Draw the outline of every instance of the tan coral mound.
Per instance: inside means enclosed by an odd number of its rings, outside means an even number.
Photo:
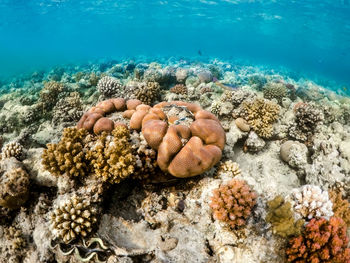
[[[108,181],[111,183],[119,183],[123,179],[134,173],[135,158],[132,153],[132,149],[129,143],[130,134],[127,128],[120,126],[112,130],[112,137],[105,132],[104,132],[99,136],[95,146],[91,147],[93,148],[87,152],[86,157],[89,161],[96,176],[101,177],[103,181]]]
[[[218,119],[212,114],[201,109],[197,104],[176,101],[172,102],[163,102],[156,105],[152,108],[143,104],[136,107],[136,111],[132,116],[130,122],[130,128],[137,130],[141,130],[147,142],[153,149],[158,151],[157,162],[162,171],[167,172],[176,177],[191,177],[202,173],[213,167],[221,158],[222,153],[225,143],[225,133]],[[177,110],[188,113],[185,117],[179,118],[176,114],[170,115],[165,113]]]
[[[211,197],[211,201],[210,206],[213,212],[214,217],[218,220],[222,221],[230,225],[231,228],[238,228],[243,226],[250,215],[252,210],[256,203],[256,194],[249,186],[245,181],[233,179],[226,184],[221,186],[213,191],[213,196]]]
[[[220,164],[217,171],[217,175],[225,174],[229,174],[232,177],[234,177],[241,174],[241,171],[238,163],[231,161],[233,160],[227,160],[229,161],[221,162]]]
[[[58,144],[48,144],[42,155],[42,163],[45,169],[57,176],[61,175],[65,173],[70,176],[81,176],[85,175],[87,168],[85,161],[83,149],[84,145],[83,141],[87,134],[87,130],[83,129],[69,128],[65,128],[63,132],[62,138]]]
[[[278,119],[279,115],[280,108],[277,104],[265,99],[258,98],[251,101],[243,101],[243,108],[241,114],[242,116],[260,137],[266,138],[270,138],[273,134],[273,128],[272,124]]]
[[[26,171],[21,168],[17,167],[3,174],[0,179],[0,206],[2,206],[11,209],[15,209],[20,207],[27,201],[29,193],[29,176]]]

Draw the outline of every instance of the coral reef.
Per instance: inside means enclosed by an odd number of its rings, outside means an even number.
[[[21,158],[23,151],[23,147],[19,142],[13,141],[6,144],[2,147],[1,154],[2,158],[7,158],[14,157],[19,160]]]
[[[5,260],[6,258],[6,262],[23,262],[23,257],[25,253],[25,249],[27,245],[27,243],[22,231],[19,229],[15,227],[11,226],[3,228],[3,235],[6,241],[4,245],[0,247],[0,250],[1,260]]]
[[[263,90],[264,98],[271,100],[271,99],[275,99],[279,102],[277,103],[282,103],[282,99],[288,96],[288,92],[286,87],[283,83],[279,82],[269,82],[264,85]]]
[[[274,233],[282,237],[287,237],[300,235],[305,221],[301,219],[295,220],[293,211],[291,210],[292,206],[290,202],[285,202],[284,198],[279,195],[274,198],[267,203],[268,207],[268,213],[266,216],[266,221],[272,225],[273,234]]]
[[[226,223],[232,228],[236,228],[243,227],[246,223],[246,221],[251,214],[251,212],[256,203],[256,193],[249,187],[245,181],[233,179],[226,184],[222,185],[217,189],[214,189],[213,194],[211,201],[210,206],[213,211],[213,214],[216,219],[222,221]]]
[[[67,200],[62,201],[60,205],[59,203],[53,210],[50,217],[50,225],[53,235],[57,238],[61,239],[65,243],[69,243],[78,238],[82,237],[86,237],[92,230],[97,221],[97,209],[91,203],[88,199],[81,197],[73,196]]]
[[[135,90],[133,90],[133,95],[134,93],[135,98],[148,105],[152,105],[151,104],[159,99],[160,91],[160,86],[158,82],[148,82],[146,83],[142,82],[138,84]]]
[[[323,262],[346,263],[350,261],[350,248],[347,247],[349,241],[346,235],[346,227],[342,219],[332,216],[328,222],[325,218],[313,219],[305,226],[305,231],[302,235],[290,239],[286,250],[287,260],[289,262]]]
[[[328,218],[333,215],[332,205],[333,205],[329,198],[327,191],[323,191],[320,187],[312,185],[305,185],[297,189],[293,189],[291,193],[287,198],[287,199],[292,205],[293,210],[299,215],[306,220],[309,220],[313,218],[325,217]]]
[[[42,163],[45,169],[51,173],[57,176],[64,174],[75,177],[78,176],[84,176],[88,168],[86,164],[83,150],[84,146],[83,140],[84,140],[87,134],[87,131],[83,129],[71,128],[65,128],[63,132],[61,140],[56,144],[48,144],[42,155]]]
[[[131,145],[129,143],[130,134],[126,127],[119,126],[112,131],[111,136],[104,132],[98,136],[96,143],[89,150],[86,155],[87,160],[89,161],[95,176],[102,178],[103,181],[107,181],[111,183],[117,183],[134,173],[135,158],[132,153]]]
[[[113,95],[114,96],[120,96],[122,93],[122,85],[119,79],[112,77],[108,76],[104,76],[99,80],[97,85],[97,89],[103,96],[108,97]]]
[[[295,118],[295,123],[292,124],[289,129],[289,136],[295,139],[303,142],[310,141],[312,138],[318,125],[320,125],[324,119],[324,116],[321,110],[318,109],[314,104],[310,103],[298,103],[294,106]]]
[[[280,109],[278,105],[270,101],[258,98],[251,101],[245,101],[242,103],[243,109],[242,107],[241,117],[245,119],[257,134],[259,136],[265,138],[270,138],[273,134],[273,128],[272,124],[278,119]]]

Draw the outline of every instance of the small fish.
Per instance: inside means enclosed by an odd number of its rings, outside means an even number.
[[[198,55],[202,56],[202,54],[201,50],[198,50]]]
[[[347,91],[347,87],[343,86],[343,90],[346,92]]]
[[[236,85],[226,84],[222,84],[221,81],[220,83],[216,77],[213,77],[213,82],[220,87],[227,90],[233,90],[238,89],[238,86]]]

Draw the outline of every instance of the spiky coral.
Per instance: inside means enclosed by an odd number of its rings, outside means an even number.
[[[315,217],[329,217],[333,215],[332,207],[332,203],[329,199],[328,193],[327,191],[323,191],[320,187],[312,185],[305,185],[300,188],[293,189],[291,193],[288,197],[288,201],[290,201],[295,212],[305,219],[311,219]]]
[[[56,207],[51,214],[51,229],[54,236],[63,240],[64,243],[68,243],[79,237],[86,237],[92,230],[93,226],[97,221],[96,215],[98,210],[90,203],[89,199],[83,199],[82,197],[74,196],[67,200]]]
[[[264,85],[263,90],[264,97],[268,99],[275,99],[280,103],[281,103],[283,98],[286,97],[287,97],[288,93],[286,86],[282,83],[278,82],[269,82]]]
[[[131,146],[129,142],[130,134],[127,128],[121,126],[117,126],[112,132],[112,136],[104,132],[99,136],[97,141],[95,145],[87,152],[86,156],[89,161],[94,172],[96,176],[101,177],[104,181],[108,181],[111,183],[118,183],[130,175],[134,172],[135,157],[133,155]]]
[[[48,144],[42,155],[42,163],[45,169],[57,176],[61,175],[65,173],[70,176],[82,176],[86,174],[87,168],[85,161],[83,149],[84,147],[84,140],[88,132],[84,129],[70,128],[65,128],[63,132],[62,138],[58,144]]]
[[[349,240],[346,235],[346,227],[344,222],[341,218],[335,217],[331,217],[329,221],[323,218],[317,219],[313,219],[305,226],[305,231],[302,235],[290,239],[286,250],[287,260],[289,262],[293,262],[297,263],[306,262],[315,263],[313,262],[334,263],[350,263],[350,248],[346,248]]]
[[[277,196],[268,202],[268,213],[266,217],[266,221],[272,224],[272,228],[274,233],[283,237],[293,236],[300,235],[305,220],[300,219],[295,221],[290,202],[285,202],[283,196]]]
[[[249,124],[260,137],[268,138],[272,136],[273,132],[273,128],[272,124],[278,119],[280,107],[277,104],[265,99],[258,98],[253,100],[248,101],[244,101],[242,104],[243,108],[242,109],[241,116],[246,120],[247,120]]]
[[[226,184],[222,185],[218,188],[213,191],[213,196],[211,197],[211,201],[210,206],[213,211],[213,214],[215,218],[228,224],[232,228],[238,228],[243,226],[250,215],[253,208],[256,203],[256,193],[253,191],[251,189],[245,181],[233,179]]]
[[[0,206],[12,209],[18,208],[26,202],[28,198],[29,184],[29,176],[26,171],[21,168],[15,168],[6,173],[1,176],[0,183]]]
[[[339,191],[334,190],[330,190],[329,192],[330,200],[332,201],[333,205],[333,211],[335,216],[338,217],[342,218],[347,225],[348,226],[350,226],[350,204],[347,200],[343,199],[342,193]]]

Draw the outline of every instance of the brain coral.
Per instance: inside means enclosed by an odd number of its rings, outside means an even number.
[[[137,130],[142,130],[143,135],[149,145],[154,149],[158,151],[157,158],[157,162],[159,166],[164,172],[168,172],[176,177],[188,177],[200,174],[214,166],[220,160],[225,143],[225,133],[216,117],[212,114],[201,109],[198,105],[179,101],[172,102],[163,102],[156,105],[152,108],[146,105],[138,105],[130,120],[130,128]]]
[[[79,237],[86,237],[92,230],[93,226],[97,221],[96,215],[98,210],[90,203],[89,199],[84,199],[80,197],[74,196],[73,197],[63,202],[59,205],[52,211],[50,220],[51,224],[51,230],[54,236],[63,240],[64,243],[69,243],[75,239]]]
[[[336,263],[350,263],[350,248],[347,247],[349,240],[346,235],[346,226],[342,219],[332,216],[328,222],[325,218],[313,219],[305,226],[305,231],[302,235],[290,239],[286,249],[287,261],[299,263],[303,262]]]
[[[243,226],[250,215],[252,210],[256,203],[256,193],[249,187],[245,181],[233,179],[228,184],[222,185],[217,189],[213,190],[213,196],[211,197],[211,201],[210,206],[213,211],[213,214],[215,218],[228,224],[233,228],[237,228]]]
[[[70,176],[82,176],[86,174],[87,168],[85,161],[83,150],[84,146],[84,139],[88,132],[84,129],[69,128],[65,128],[63,132],[62,138],[58,144],[48,144],[42,155],[42,163],[45,169],[57,176],[65,173]]]
[[[135,158],[132,153],[131,146],[129,142],[130,135],[128,129],[122,126],[118,126],[113,130],[111,135],[109,135],[105,132],[98,136],[96,143],[87,153],[86,157],[90,162],[93,170],[96,176],[101,177],[104,181],[108,181],[111,183],[119,183],[123,179],[134,173]]]
[[[286,87],[283,83],[277,82],[269,82],[264,85],[263,90],[264,98],[269,99],[276,99],[280,104],[282,101],[282,99],[288,95],[288,91]]]
[[[256,99],[242,102],[242,106],[241,117],[243,117],[260,137],[268,138],[273,135],[273,128],[272,124],[277,120],[279,116],[279,112],[280,108],[277,104],[265,99],[258,98]]]

